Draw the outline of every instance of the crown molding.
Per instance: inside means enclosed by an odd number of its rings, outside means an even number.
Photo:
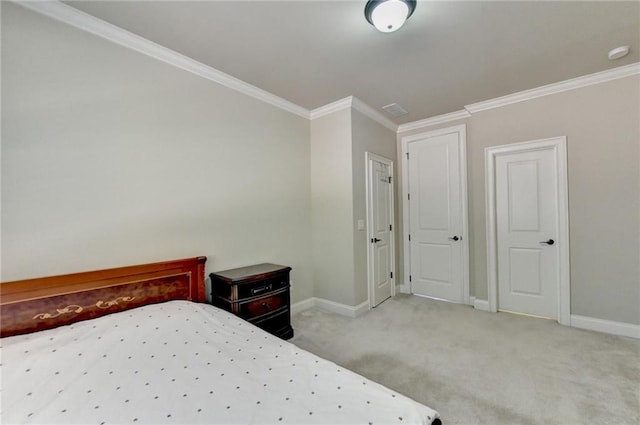
[[[471,114],[490,109],[492,109],[541,97],[597,84],[630,76],[640,74],[640,62],[639,62],[603,71],[539,87],[468,105],[464,107]]]
[[[640,62],[634,63],[587,75],[539,87],[464,106],[464,110],[457,111],[403,124],[398,127],[398,133],[401,133],[461,119],[468,118],[475,113],[537,98],[597,84],[618,79],[640,74]]]
[[[307,119],[314,119],[344,109],[352,107],[390,130],[399,133],[470,117],[474,113],[588,86],[626,77],[640,74],[640,62],[635,63],[559,82],[468,105],[462,110],[400,125],[399,126],[376,110],[353,96],[348,97],[310,111],[305,108],[202,63],[65,4],[57,0],[41,1],[32,1],[10,0],[28,9],[159,60],[286,111]]]
[[[311,120],[319,118],[342,110],[351,108],[353,101],[353,96],[348,97],[344,98],[314,109],[309,112],[309,117]]]
[[[400,125],[397,132],[400,133],[440,124],[467,118],[468,118],[472,115],[466,110],[462,110],[453,112],[436,116],[421,120],[415,121]]]
[[[353,108],[357,110],[366,116],[373,120],[377,122],[388,129],[394,132],[398,132],[398,125],[383,115],[382,114],[359,99],[355,97],[352,97],[352,104]]]
[[[349,96],[315,109],[311,111],[309,115],[311,120],[315,119],[346,109],[352,108],[360,112],[369,118],[375,121],[394,132],[398,132],[398,125],[393,122],[371,107],[359,99],[353,96]]]
[[[305,108],[211,67],[158,44],[65,4],[57,0],[49,1],[14,1],[16,4],[105,39],[125,47],[154,58],[234,90],[309,120],[309,111]]]
[[[105,39],[122,46],[154,58],[264,102],[307,119],[314,119],[342,109],[352,107],[377,122],[395,132],[398,126],[380,113],[355,97],[351,96],[310,111],[305,108],[218,70],[158,44],[65,4],[57,0],[43,1],[32,1],[10,0],[15,3],[28,9]]]

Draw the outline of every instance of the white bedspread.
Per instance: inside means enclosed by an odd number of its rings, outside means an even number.
[[[184,301],[173,301],[168,303],[151,305],[47,331],[2,339],[2,396],[2,424],[25,423],[92,424],[182,424],[201,423],[234,424],[322,423],[327,424],[429,424],[437,416],[436,412],[395,392],[275,337],[215,307]]]

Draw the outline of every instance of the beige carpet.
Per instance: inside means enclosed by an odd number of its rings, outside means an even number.
[[[475,310],[471,307],[446,303],[408,295],[399,295],[360,317],[353,319],[315,309],[304,311],[292,317],[296,336],[290,342],[383,384],[439,411],[445,424],[640,424],[640,340],[563,327],[552,321],[502,313],[493,314]]]

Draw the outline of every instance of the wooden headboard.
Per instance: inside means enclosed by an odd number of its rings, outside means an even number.
[[[203,303],[206,299],[204,276],[205,256],[186,259],[48,277],[0,283],[0,336],[4,337],[51,328],[145,305],[177,299],[190,300]]]

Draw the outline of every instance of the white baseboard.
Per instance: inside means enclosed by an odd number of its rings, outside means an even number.
[[[315,298],[311,297],[304,300],[295,303],[291,305],[291,314],[294,315],[301,312],[311,308],[314,306],[314,299]]]
[[[370,310],[369,301],[369,300],[363,302],[355,307],[355,317],[358,317],[365,314],[366,313]]]
[[[576,328],[595,331],[633,338],[640,339],[640,325],[631,324],[577,315],[571,315],[571,319],[570,326]],[[311,297],[291,305],[292,314],[296,314],[305,310],[315,307],[346,316],[355,318],[365,313],[369,310],[369,303],[366,301],[354,307],[320,298]],[[481,300],[471,296],[470,303],[475,309],[483,311],[489,311],[489,304],[487,300]]]
[[[321,309],[349,317],[353,317],[354,318],[360,316],[369,310],[369,304],[368,300],[356,306],[351,306],[316,297],[312,297],[295,303],[291,305],[291,311],[292,315],[303,311],[313,307],[317,307]]]
[[[411,293],[410,286],[407,284],[402,284],[398,285],[400,293],[406,294],[410,294]]]
[[[606,320],[578,315],[570,315],[570,326],[577,328],[607,333],[615,335],[623,336],[640,339],[640,325],[626,323]],[[489,304],[487,300],[480,300],[470,296],[470,302],[476,310],[489,311]]]
[[[578,315],[571,315],[570,324],[572,327],[623,336],[640,339],[640,325],[626,323],[606,320]]]
[[[368,309],[368,300],[354,307],[324,299],[320,298],[314,298],[315,302],[314,305],[319,308],[332,312],[346,316],[351,317],[357,317],[365,313]]]
[[[475,309],[483,311],[490,311],[489,308],[489,303],[487,300],[483,300],[477,299],[471,295],[470,299],[470,303]]]

